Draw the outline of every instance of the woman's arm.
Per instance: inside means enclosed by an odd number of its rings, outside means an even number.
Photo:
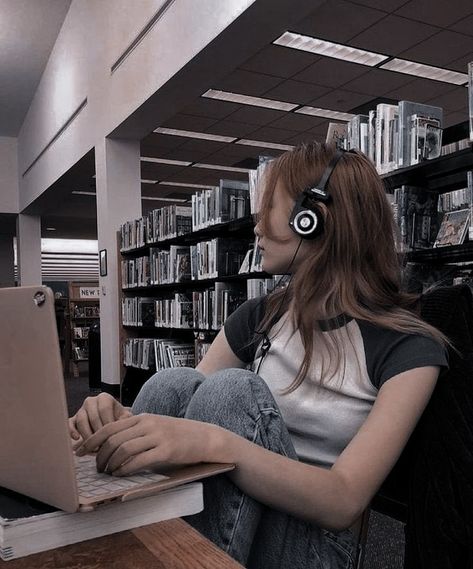
[[[432,394],[439,372],[439,367],[424,367],[407,371],[388,380],[382,387],[366,421],[330,470],[296,462],[263,449],[236,436],[230,434],[222,435],[220,446],[212,459],[236,463],[237,469],[229,475],[244,492],[265,504],[330,529],[341,530],[351,526],[366,508],[397,460]]]
[[[423,367],[404,372],[390,379],[384,384],[366,421],[330,470],[301,463],[276,454],[218,426],[184,419],[143,414],[106,425],[86,441],[82,448],[83,453],[100,447],[97,460],[98,468],[120,476],[148,467],[155,467],[161,464],[181,464],[199,462],[221,462],[234,463],[237,467],[230,475],[235,483],[246,493],[264,504],[330,529],[339,530],[350,527],[367,506],[399,456],[427,403],[434,388],[438,374],[438,367]]]

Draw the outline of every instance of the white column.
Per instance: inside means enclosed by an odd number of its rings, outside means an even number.
[[[42,284],[41,269],[41,220],[40,216],[33,216],[19,213],[17,221],[17,244],[18,266],[19,282],[21,286],[34,285],[38,285]]]
[[[121,321],[120,288],[119,290],[120,272],[119,246],[117,236],[120,225],[127,221],[141,216],[140,150],[140,141],[104,139],[95,148],[96,171],[98,246],[99,251],[106,250],[107,260],[107,275],[100,277],[100,313],[101,335],[101,363],[102,383],[117,386],[120,382],[121,358],[120,343]]]

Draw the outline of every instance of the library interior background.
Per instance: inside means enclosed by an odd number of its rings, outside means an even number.
[[[106,390],[130,404],[142,383],[159,368],[197,364],[226,318],[243,300],[270,292],[279,278],[262,273],[252,220],[258,206],[255,188],[270,159],[308,140],[332,141],[344,148],[359,148],[372,159],[383,179],[399,229],[406,284],[415,293],[437,284],[472,283],[473,243],[473,3],[469,0],[212,0],[3,0],[0,4],[2,31],[0,50],[0,287],[46,284],[54,291],[59,339],[70,414],[91,394]],[[376,512],[371,516],[365,568],[403,567],[403,522]]]

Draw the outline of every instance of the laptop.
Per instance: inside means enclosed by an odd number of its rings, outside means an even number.
[[[54,305],[54,294],[47,286],[26,286],[14,288],[0,288],[0,486],[25,495],[68,512],[92,510],[103,504],[148,496],[169,488],[232,470],[235,465],[206,463],[176,468],[168,468],[161,474],[146,472],[123,478],[96,472],[94,456],[79,459],[74,455],[67,422],[68,416]],[[89,471],[85,475],[86,479],[97,477],[93,491],[80,492],[78,488],[84,484],[77,479],[76,468],[84,460]],[[99,488],[104,481],[113,484],[111,488]]]

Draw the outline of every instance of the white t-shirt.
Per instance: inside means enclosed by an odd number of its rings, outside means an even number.
[[[405,334],[374,326],[365,321],[342,317],[324,323],[324,327],[335,334],[343,347],[344,357],[334,376],[321,383],[322,360],[328,365],[328,358],[324,342],[318,341],[315,334],[313,358],[309,372],[301,385],[289,394],[281,394],[295,378],[303,360],[304,350],[299,332],[293,330],[291,319],[286,314],[273,326],[268,335],[271,345],[260,364],[263,336],[255,333],[264,313],[264,299],[252,299],[240,306],[225,322],[225,334],[230,346],[236,355],[265,380],[271,391],[291,436],[299,460],[328,468],[332,465],[362,425],[370,411],[380,388],[384,382],[403,371],[424,366],[448,366],[445,350],[434,340],[422,336]],[[334,361],[328,377],[337,366]]]

